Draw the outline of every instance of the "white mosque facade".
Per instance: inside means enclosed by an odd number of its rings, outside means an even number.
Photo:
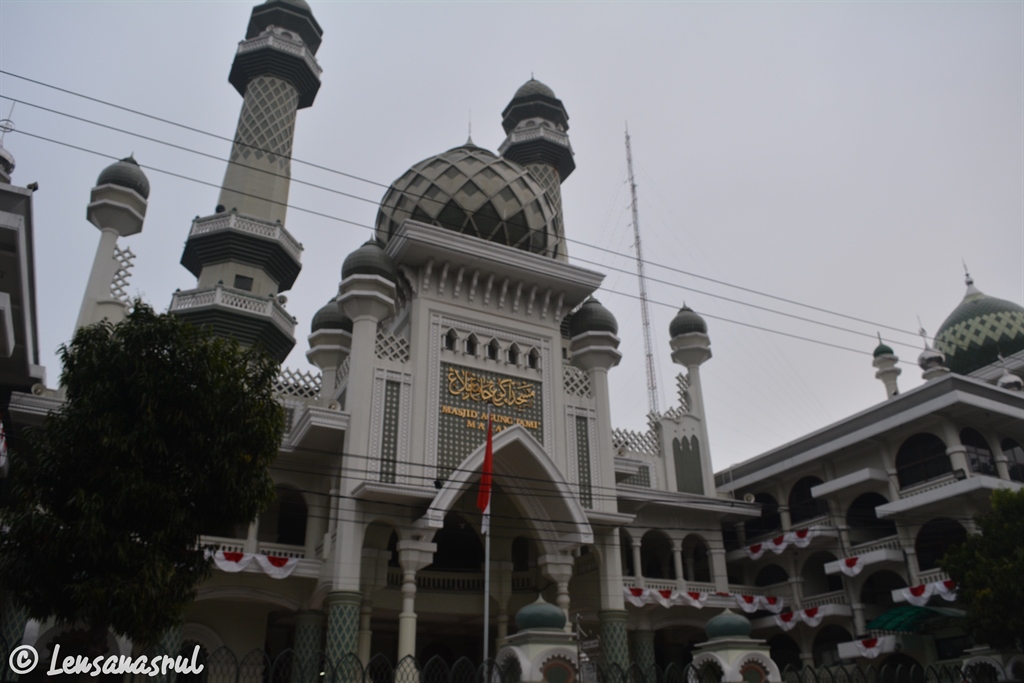
[[[683,306],[665,338],[679,367],[676,406],[651,417],[643,434],[614,429],[607,378],[622,356],[615,317],[594,298],[604,274],[574,265],[567,254],[560,185],[574,169],[566,109],[550,88],[532,79],[518,89],[502,115],[507,138],[496,154],[468,143],[415,164],[384,193],[374,238],[345,258],[339,285],[311,322],[307,356],[320,374],[284,372],[278,389],[290,423],[274,469],[279,499],[246,529],[212,530],[201,542],[216,547],[216,569],[168,643],[200,644],[205,652],[293,651],[302,658],[358,657],[480,659],[485,627],[491,654],[524,657],[533,650],[515,616],[540,596],[562,613],[566,633],[578,624],[600,638],[603,663],[646,667],[686,661],[701,654],[709,619],[727,609],[743,614],[778,668],[862,660],[931,662],[961,660],[970,647],[953,587],[937,564],[947,546],[975,530],[971,518],[987,509],[990,491],[1024,487],[1024,307],[983,294],[973,285],[919,360],[927,382],[901,394],[895,354],[880,344],[874,358],[885,401],[737,466],[713,473],[699,368],[711,358],[711,337],[702,317]],[[301,247],[285,226],[296,110],[312,105],[319,85],[320,26],[302,0],[271,0],[255,8],[229,77],[244,102],[216,213],[194,221],[180,262],[197,277],[195,289],[173,293],[171,312],[284,358],[296,342],[296,323],[281,302],[301,270]],[[150,186],[130,157],[103,170],[93,191],[88,218],[102,233],[78,325],[124,316],[117,285],[125,263],[119,240],[142,229]],[[494,485],[491,531],[490,624],[484,624],[484,550],[476,499],[489,413],[493,417]],[[59,388],[22,382],[11,396],[5,417],[16,425],[37,424],[61,400]],[[62,628],[23,619],[8,599],[0,624],[5,642],[27,642],[46,652]],[[570,636],[542,665],[575,664],[576,646]],[[112,637],[111,648],[130,652],[131,643]],[[13,158],[0,189],[9,192]]]

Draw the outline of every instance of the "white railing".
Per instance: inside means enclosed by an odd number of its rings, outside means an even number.
[[[958,481],[952,472],[939,478],[913,485],[901,490],[898,495],[902,499],[930,491],[950,485]]]
[[[231,229],[278,241],[282,246],[296,261],[300,261],[303,248],[293,236],[280,224],[263,221],[234,213],[222,215],[194,219],[190,233],[190,237]]]
[[[802,598],[802,608],[807,609],[828,604],[847,604],[847,596],[845,590],[840,590],[809,597]]]
[[[695,592],[701,592],[710,593],[717,592],[716,584],[709,582],[686,581],[686,584],[688,591]]]
[[[672,590],[677,588],[677,581],[669,579],[645,579],[646,588],[653,590]]]
[[[945,572],[938,568],[918,573],[919,584],[925,584],[949,580],[949,575]]]
[[[204,546],[210,545],[217,546],[222,550],[226,552],[244,552],[245,548],[245,539],[231,538],[207,535],[200,536],[200,544]]]
[[[193,309],[198,307],[219,305],[263,316],[269,317],[279,328],[290,336],[294,336],[296,322],[281,306],[276,299],[259,297],[227,289],[220,285],[208,290],[194,290],[174,293],[170,308],[171,312]]]
[[[303,59],[319,80],[322,70],[303,42],[293,42],[269,32],[265,32],[259,36],[240,42],[237,53],[242,54],[267,47],[273,48],[299,57]]]
[[[583,556],[577,561],[576,568],[576,575],[579,576],[598,570],[599,566],[598,558],[596,554],[590,554]]]
[[[304,546],[264,542],[258,542],[258,553],[270,556],[284,557],[288,558],[305,559],[306,555]]]
[[[901,550],[901,545],[898,536],[894,535],[885,538],[854,545],[851,548],[850,555],[861,555],[876,550],[888,549]]]
[[[824,528],[833,528],[829,523],[829,515],[826,513],[790,526],[790,531],[798,531],[810,528],[816,526]]]

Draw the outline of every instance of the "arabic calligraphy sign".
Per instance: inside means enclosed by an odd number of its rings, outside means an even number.
[[[438,478],[445,479],[475,449],[485,441],[488,408],[491,409],[493,427],[495,434],[512,425],[523,425],[538,441],[543,442],[542,397],[538,383],[497,373],[441,363],[440,374],[438,428]]]

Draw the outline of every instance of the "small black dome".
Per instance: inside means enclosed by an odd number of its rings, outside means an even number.
[[[889,346],[880,341],[879,345],[874,349],[873,356],[876,358],[883,355],[895,355],[893,349]]]
[[[132,156],[129,156],[105,168],[97,178],[96,185],[112,184],[134,190],[145,199],[149,198],[150,186],[147,178]]]
[[[352,320],[345,316],[340,309],[336,300],[332,299],[324,306],[316,312],[311,321],[311,333],[323,329],[341,329],[351,333],[353,328],[353,324]]]
[[[378,241],[371,239],[347,256],[343,263],[341,275],[343,280],[352,275],[376,275],[384,277],[393,282],[396,280],[396,270],[393,262],[386,254]]]
[[[698,332],[698,333],[707,334],[707,325],[703,318],[687,306],[684,305],[670,323],[669,330],[671,339],[684,334]]]
[[[569,331],[571,338],[587,332],[609,332],[617,335],[618,327],[617,322],[613,314],[595,299],[591,298],[584,303],[573,315],[569,323]]]
[[[551,88],[539,81],[531,77],[532,78],[519,88],[514,94],[514,98],[524,97],[537,94],[543,95],[551,98],[555,98],[555,94]]]

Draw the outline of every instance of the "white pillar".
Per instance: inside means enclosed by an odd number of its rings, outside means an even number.
[[[416,636],[417,616],[415,609],[416,585],[415,581],[417,572],[431,563],[437,547],[434,543],[419,541],[399,541],[397,548],[403,572],[403,581],[401,589],[402,599],[402,609],[399,616],[398,651],[397,656],[399,661],[408,656],[416,657]]]

